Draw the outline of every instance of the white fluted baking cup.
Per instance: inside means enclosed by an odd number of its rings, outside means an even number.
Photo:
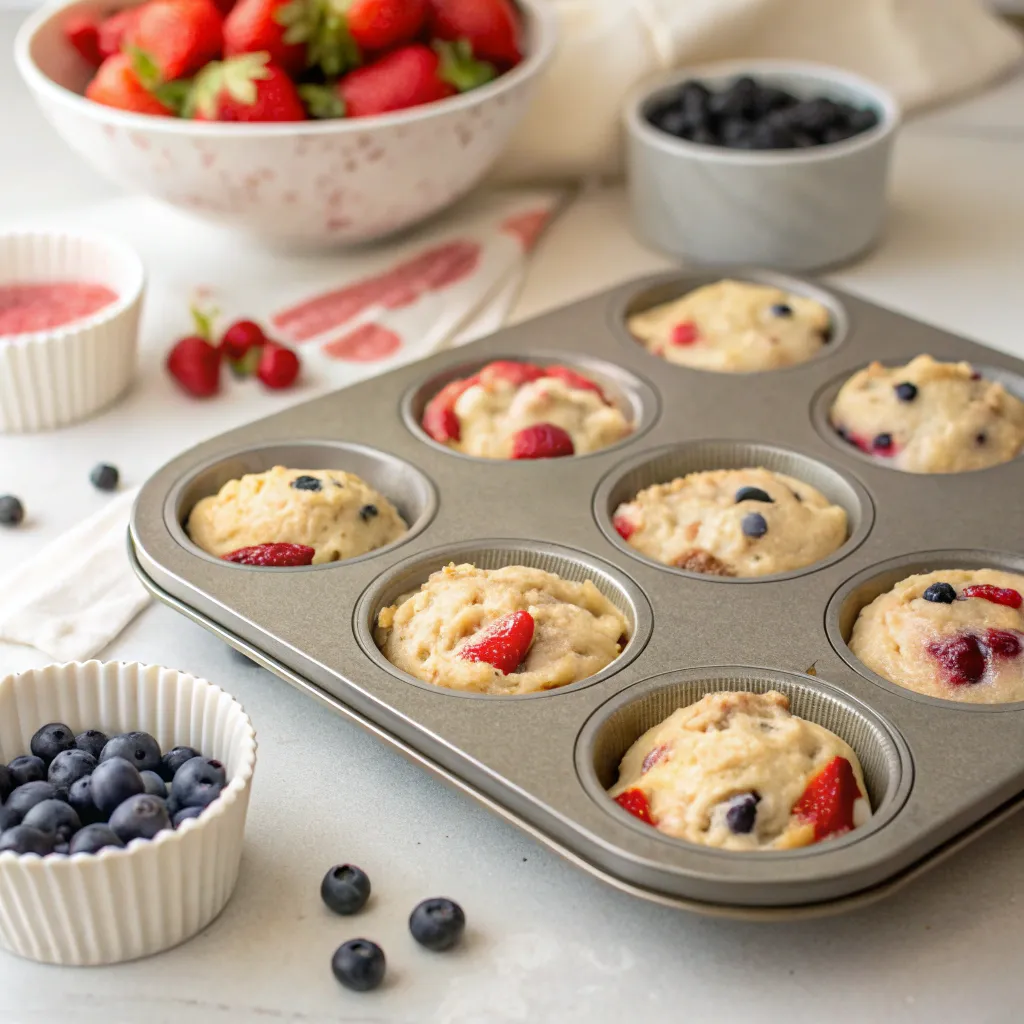
[[[28,752],[32,734],[44,724],[59,720],[77,731],[96,727],[110,735],[139,728],[152,734],[164,750],[186,744],[225,764],[229,785],[201,816],[149,840],[135,840],[125,849],[105,849],[99,853],[49,856],[0,854],[0,947],[34,961],[65,965],[111,964],[159,953],[188,939],[208,925],[225,907],[237,882],[256,748],[254,729],[240,704],[220,688],[204,680],[161,667],[94,661],[51,666],[0,679],[0,763]]]
[[[143,264],[133,249],[116,239],[45,231],[0,233],[0,284],[84,281],[105,285],[114,291],[118,299],[92,316],[50,330],[0,336],[0,432],[14,433],[52,429],[80,420],[115,402],[127,389],[135,375],[139,324],[145,280]]]

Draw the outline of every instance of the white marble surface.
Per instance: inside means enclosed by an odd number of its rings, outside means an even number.
[[[638,1016],[654,1021],[1019,1021],[1024,993],[1021,971],[1024,817],[1007,824],[897,896],[873,908],[839,919],[779,927],[707,920],[648,906],[601,886],[266,673],[240,661],[212,636],[165,609],[153,607],[104,653],[110,657],[163,663],[205,675],[238,695],[258,726],[260,749],[247,849],[238,892],[224,915],[195,941],[156,959],[99,971],[43,968],[0,954],[0,1024],[74,1021],[78,1024],[247,1024],[251,1021],[603,1024]],[[1024,76],[950,110],[931,113],[910,126],[898,147],[892,224],[885,244],[870,258],[834,278],[855,291],[1024,357]],[[129,482],[138,482],[183,443],[219,430],[239,414],[230,405],[155,437],[136,424],[140,398],[71,432],[35,438],[0,438],[0,490],[22,493],[34,509],[29,528],[0,535],[0,565],[12,563],[102,502],[84,478],[98,458],[119,463]],[[0,222],[89,205],[126,233],[113,192],[82,166],[35,116],[6,56],[17,16],[0,12],[0,84],[4,129],[0,137]],[[667,263],[630,239],[620,189],[585,193],[554,228],[537,255],[515,315],[525,316]],[[408,938],[404,919],[419,897],[445,893],[462,901],[471,922],[466,946],[451,956],[427,955]],[[380,940],[389,957],[389,982],[376,994],[360,997],[340,989],[329,974],[329,956],[338,943],[358,934]],[[376,891],[368,911],[351,921],[331,917],[318,902],[318,881],[330,863],[345,859],[364,865]],[[167,402],[157,358],[164,341],[150,319],[143,391],[147,401]],[[34,651],[0,650],[0,671],[44,662]],[[158,233],[164,213],[148,207],[147,227]]]

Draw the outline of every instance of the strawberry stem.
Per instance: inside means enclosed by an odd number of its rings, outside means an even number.
[[[455,42],[434,41],[433,46],[441,59],[439,74],[440,78],[461,92],[471,91],[493,80],[497,75],[497,70],[493,64],[477,60],[474,56],[471,44],[468,39],[461,39]]]
[[[318,119],[326,119],[343,118],[346,114],[345,104],[336,86],[332,84],[326,85],[307,84],[298,86],[298,91],[311,117]]]
[[[205,311],[197,305],[191,305],[190,310],[196,329],[197,336],[212,344],[215,322],[220,310],[212,309]]]

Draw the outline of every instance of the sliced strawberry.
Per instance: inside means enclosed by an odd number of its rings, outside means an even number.
[[[668,745],[660,745],[649,752],[645,757],[642,763],[641,770],[641,774],[645,774],[653,768],[656,764],[665,759],[669,751]]]
[[[575,452],[574,445],[571,436],[559,426],[549,423],[539,423],[521,430],[512,437],[512,459],[540,459],[572,456]]]
[[[986,643],[993,657],[1016,658],[1022,653],[1021,634],[1005,630],[989,629],[986,632]]]
[[[1017,590],[1010,588],[1000,588],[993,585],[980,584],[964,586],[959,599],[980,598],[999,605],[1006,606],[1018,610],[1022,604],[1022,596]]]
[[[614,798],[615,802],[630,814],[649,825],[655,824],[652,816],[648,799],[645,793],[640,788],[632,788],[623,792]]]
[[[431,12],[430,27],[433,35],[442,40],[465,40],[472,49],[473,54],[480,59],[494,62],[504,67],[512,67],[522,59],[520,42],[521,28],[519,17],[513,3],[508,0],[430,0]]]
[[[546,373],[542,368],[531,363],[510,361],[494,361],[483,367],[479,372],[480,383],[486,387],[491,387],[496,381],[506,381],[517,387],[544,377]]]
[[[427,0],[349,0],[345,15],[348,32],[357,45],[367,51],[383,51],[411,42],[419,33],[426,21],[428,10]]]
[[[454,407],[459,397],[471,387],[479,383],[479,377],[475,375],[471,377],[450,382],[430,400],[425,409],[422,422],[423,429],[431,438],[443,444],[452,441],[461,440],[461,426]]]
[[[628,518],[623,514],[617,514],[613,516],[612,522],[613,526],[622,539],[628,541],[636,530],[636,525]]]
[[[86,62],[93,67],[98,68],[104,60],[104,55],[100,48],[100,40],[99,23],[95,18],[87,16],[76,16],[69,19],[63,26],[64,35],[68,41]]]
[[[687,321],[675,325],[671,335],[671,344],[678,346],[687,346],[693,344],[699,340],[700,334],[697,325],[691,321]]]
[[[568,367],[556,365],[546,367],[544,375],[561,380],[568,386],[575,389],[593,391],[607,404],[611,404],[599,385]]]
[[[119,53],[105,59],[86,89],[85,96],[93,101],[116,109],[157,116],[173,116],[174,110],[150,91],[140,77],[132,57]]]
[[[167,82],[192,75],[221,55],[223,44],[223,18],[211,0],[149,0],[138,8],[138,17],[129,28],[123,45],[142,51],[155,65],[162,80]]]
[[[229,58],[243,54],[264,52],[269,54],[271,62],[286,71],[289,75],[296,76],[305,70],[307,62],[307,42],[313,30],[310,5],[306,0],[239,0],[225,20],[223,28],[224,56]]]
[[[190,98],[190,108],[197,121],[246,122],[290,122],[306,120],[306,113],[295,85],[284,71],[272,63],[267,53],[250,53],[206,65],[195,80]]]
[[[534,618],[527,611],[517,611],[499,619],[470,642],[463,645],[458,652],[458,657],[463,660],[487,663],[504,675],[514,672],[526,656],[533,639],[535,626]]]
[[[854,826],[854,804],[862,795],[850,762],[844,757],[836,756],[811,778],[801,796],[793,808],[793,813],[805,821],[813,825],[815,841],[851,830]]]
[[[927,651],[942,666],[946,680],[953,686],[973,685],[981,681],[987,669],[987,659],[976,636],[969,633],[960,633],[927,645]]]
[[[238,564],[269,567],[287,567],[312,565],[315,549],[307,546],[288,543],[270,543],[243,548],[222,556],[223,560]]]

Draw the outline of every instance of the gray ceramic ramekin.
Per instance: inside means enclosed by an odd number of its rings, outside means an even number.
[[[812,271],[846,262],[870,249],[880,237],[885,219],[887,182],[892,146],[900,120],[899,105],[886,91],[857,75],[822,65],[769,60],[719,63],[682,69],[640,87],[629,100],[625,112],[629,193],[634,226],[642,241],[689,261],[708,264],[755,264],[788,270]],[[821,96],[875,109],[880,118],[877,127],[842,142],[805,149],[751,151],[696,144],[667,134],[648,121],[647,114],[680,83],[693,78],[718,89],[741,75],[749,75],[763,83],[787,89],[803,99]]]

